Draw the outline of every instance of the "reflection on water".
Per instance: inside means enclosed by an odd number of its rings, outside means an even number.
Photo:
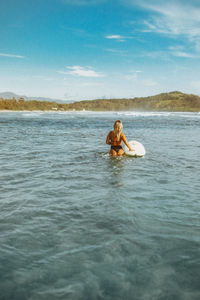
[[[113,157],[111,155],[107,161],[107,165],[108,173],[110,177],[110,181],[109,179],[110,184],[116,187],[119,187],[124,185],[124,158],[126,157]]]

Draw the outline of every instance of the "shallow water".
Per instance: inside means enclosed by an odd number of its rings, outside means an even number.
[[[200,113],[136,113],[132,112],[112,113],[73,112],[61,113],[1,112],[0,117],[0,233],[0,299],[28,299],[32,300],[45,299],[93,299],[109,299],[180,300],[200,299],[200,174]],[[146,147],[146,155],[142,158],[111,158],[108,154],[109,148],[105,143],[106,136],[116,119],[122,119],[124,126],[124,132],[129,140],[134,139],[139,141]]]

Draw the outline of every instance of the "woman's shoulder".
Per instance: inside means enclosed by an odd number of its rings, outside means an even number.
[[[126,137],[124,133],[122,131],[120,136],[122,140],[123,138],[123,140],[127,138]]]

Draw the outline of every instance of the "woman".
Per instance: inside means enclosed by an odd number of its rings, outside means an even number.
[[[115,156],[119,156],[124,155],[124,151],[122,147],[122,140],[131,152],[132,151],[133,151],[126,138],[126,137],[122,131],[123,127],[121,120],[117,120],[114,124],[114,130],[109,132],[109,133],[106,140],[106,144],[107,144],[111,145],[110,154],[110,155]]]

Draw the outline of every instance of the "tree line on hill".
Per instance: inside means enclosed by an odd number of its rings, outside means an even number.
[[[23,110],[32,111],[36,110],[43,111],[69,111],[74,110],[79,111],[83,110],[98,111],[129,111],[133,110],[148,111],[175,111],[196,112],[200,112],[200,97],[195,95],[190,94],[186,94],[176,91],[175,92],[165,93],[153,96],[145,97],[140,97],[125,99],[127,98],[119,99],[106,99],[88,100],[71,103],[67,104],[65,103],[61,103],[44,101],[30,100],[26,101],[22,98],[18,100],[14,99],[6,99],[0,98],[0,110],[4,110],[23,111]]]

